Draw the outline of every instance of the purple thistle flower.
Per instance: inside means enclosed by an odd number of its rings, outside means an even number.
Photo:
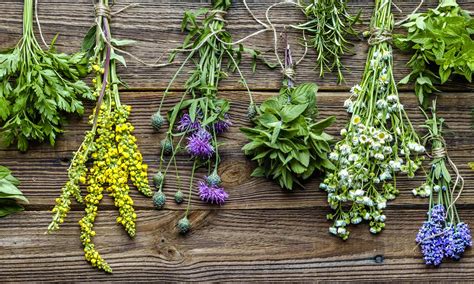
[[[225,132],[232,126],[232,122],[230,121],[230,117],[227,112],[224,115],[224,119],[217,122],[213,124],[214,131],[215,131],[217,135],[221,134]]]
[[[193,157],[197,157],[205,159],[209,159],[214,153],[214,148],[211,144],[212,137],[210,133],[204,129],[201,128],[196,132],[186,139],[188,139],[188,143],[187,147],[188,153],[192,155]]]
[[[430,212],[431,216],[431,221],[438,224],[444,224],[446,217],[445,209],[443,205],[441,204],[440,204],[433,206],[433,207]]]
[[[423,256],[426,264],[431,265],[439,266],[442,262],[444,255],[444,244],[443,229],[441,225],[431,221],[429,221],[424,222],[417,235],[416,240],[417,243],[420,244]]]
[[[224,188],[220,187],[217,185],[210,185],[206,182],[200,181],[198,187],[201,200],[209,203],[214,204],[223,205],[228,198],[228,196],[227,192],[225,192]]]
[[[201,128],[199,120],[196,117],[195,121],[193,121],[188,113],[186,113],[182,115],[178,123],[178,125],[177,127],[178,131],[187,131],[192,132],[197,130]]]

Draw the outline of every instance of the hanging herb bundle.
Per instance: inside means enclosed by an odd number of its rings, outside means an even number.
[[[14,177],[9,169],[3,166],[0,166],[0,217],[4,217],[9,215],[23,210],[24,208],[17,202],[26,203],[27,205],[28,201],[24,194],[16,187],[21,183]]]
[[[407,31],[407,35],[397,35],[395,43],[399,48],[415,52],[408,63],[412,71],[406,77],[402,79],[400,83],[405,84],[411,81],[415,82],[415,91],[420,103],[425,106],[429,102],[428,95],[438,90],[433,84],[443,84],[455,74],[463,76],[471,83],[474,67],[474,42],[472,38],[474,34],[474,21],[472,17],[457,4],[455,0],[442,0],[436,9],[430,9],[424,13],[417,13],[413,14],[408,17],[408,22],[402,25]]]
[[[79,222],[81,229],[81,241],[84,247],[85,257],[92,265],[107,272],[112,272],[111,268],[100,255],[93,244],[92,240],[96,233],[93,229],[94,223],[98,213],[98,206],[103,197],[104,191],[109,193],[119,211],[116,221],[124,227],[130,237],[134,237],[136,233],[135,223],[137,216],[133,207],[133,201],[129,194],[129,180],[141,193],[150,197],[153,193],[148,184],[147,173],[147,165],[143,163],[142,156],[136,145],[136,139],[133,135],[134,126],[127,121],[132,107],[121,104],[118,87],[121,82],[116,73],[116,62],[124,62],[123,57],[115,52],[114,46],[122,45],[131,41],[113,39],[110,30],[110,13],[108,0],[100,0],[96,5],[96,24],[91,28],[84,41],[83,47],[87,53],[91,55],[91,67],[95,74],[93,81],[95,92],[99,94],[98,102],[93,115],[90,119],[92,129],[85,134],[84,140],[72,160],[68,172],[69,180],[63,188],[61,196],[56,199],[56,205],[52,211],[54,215],[51,223],[48,228],[48,232],[57,231],[70,209],[71,200],[73,196],[79,203],[85,203],[85,215]],[[87,195],[83,200],[80,190],[80,184],[87,185]]]
[[[191,156],[193,163],[188,195],[187,209],[184,217],[179,220],[177,226],[179,232],[184,234],[188,232],[191,226],[188,217],[195,173],[198,168],[207,168],[208,172],[204,179],[198,182],[198,189],[201,200],[213,204],[223,205],[229,197],[222,186],[218,171],[220,161],[218,136],[227,131],[232,124],[229,114],[230,105],[228,101],[218,97],[218,87],[221,80],[226,77],[226,70],[233,71],[237,70],[241,77],[242,82],[247,89],[250,97],[249,111],[251,116],[256,111],[250,92],[238,66],[243,52],[250,53],[255,59],[259,54],[254,50],[245,48],[241,45],[234,49],[231,35],[225,29],[225,16],[231,5],[231,1],[225,0],[213,0],[212,9],[201,9],[196,12],[186,11],[181,27],[188,32],[181,49],[176,51],[172,54],[171,61],[178,52],[187,52],[188,56],[176,73],[169,85],[174,81],[187,61],[194,59],[196,67],[185,84],[185,91],[179,103],[168,112],[169,127],[166,133],[166,138],[160,143],[162,147],[159,170],[154,177],[154,181],[157,191],[153,197],[155,206],[160,210],[165,205],[166,199],[163,188],[171,162],[175,166],[179,190],[175,194],[175,201],[180,204],[183,200],[183,194],[180,188],[180,180],[176,164],[176,154],[183,149]],[[159,131],[164,123],[161,110],[165,96],[167,95],[168,87],[163,97],[158,110],[152,117],[152,125]],[[164,155],[171,155],[168,165],[164,167]],[[228,61],[228,68],[223,68],[224,60]],[[187,145],[182,146],[183,142]]]
[[[446,145],[443,135],[443,126],[444,120],[436,116],[436,103],[434,100],[432,110],[432,119],[427,117],[426,126],[428,133],[425,138],[427,142],[431,144],[432,158],[431,167],[425,183],[412,191],[415,196],[425,197],[429,197],[429,202],[428,219],[421,227],[417,235],[416,240],[421,249],[426,264],[429,265],[439,266],[444,259],[450,259],[459,260],[466,249],[472,246],[472,241],[471,232],[468,225],[460,220],[455,204],[463,189],[464,181],[460,175],[456,166],[447,154]],[[450,170],[455,173],[455,179],[453,179]],[[456,190],[459,193],[455,196]]]
[[[312,176],[315,171],[323,172],[327,169],[331,170],[335,167],[329,160],[327,155],[330,151],[330,142],[333,138],[323,131],[334,122],[335,117],[329,117],[321,121],[316,121],[317,115],[317,107],[316,103],[317,85],[313,83],[303,84],[295,87],[292,77],[294,73],[290,49],[288,45],[285,50],[285,70],[286,78],[278,96],[267,100],[257,109],[257,115],[253,118],[254,128],[240,128],[250,141],[242,149],[246,155],[257,161],[258,167],[253,171],[252,176],[270,178],[277,181],[282,188],[292,190],[295,183],[303,187],[301,182]]]
[[[86,99],[93,99],[90,89],[80,78],[87,75],[87,59],[82,52],[71,55],[56,52],[54,47],[55,37],[49,50],[43,50],[36,40],[33,29],[33,20],[34,0],[25,0],[23,14],[23,35],[16,47],[0,54],[0,130],[2,142],[8,146],[16,142],[19,150],[26,151],[30,140],[42,142],[46,140],[54,146],[57,134],[62,132],[61,125],[66,119],[67,114],[83,114],[83,106],[81,100]]]
[[[328,173],[320,188],[328,192],[328,203],[334,211],[326,217],[335,222],[329,231],[345,240],[350,236],[347,227],[351,224],[357,224],[365,220],[370,222],[370,232],[376,234],[384,228],[386,216],[382,213],[388,201],[394,199],[398,193],[396,186],[396,173],[402,173],[412,178],[422,162],[418,154],[425,151],[400,101],[393,75],[393,65],[392,48],[389,42],[393,23],[393,16],[391,12],[392,0],[376,0],[374,13],[370,26],[372,34],[369,40],[370,47],[363,77],[360,85],[354,86],[351,90],[351,97],[344,102],[347,110],[351,115],[351,119],[346,128],[341,130],[342,140],[337,143],[330,157],[336,165],[336,169]]]
[[[342,83],[344,79],[342,70],[345,69],[341,60],[341,56],[351,51],[351,43],[348,38],[357,34],[353,27],[355,23],[359,20],[360,13],[354,16],[349,13],[347,7],[347,1],[343,0],[300,0],[298,3],[308,20],[304,23],[294,27],[302,30],[309,36],[308,44],[316,49],[317,53],[316,62],[322,78],[327,70],[329,72],[336,70],[338,74],[338,83]]]

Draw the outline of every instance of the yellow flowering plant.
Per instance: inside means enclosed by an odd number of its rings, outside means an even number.
[[[96,233],[93,228],[98,211],[98,205],[102,199],[105,191],[114,199],[114,204],[120,210],[116,221],[124,227],[130,237],[134,237],[136,233],[135,223],[137,216],[133,207],[133,201],[129,194],[129,180],[144,195],[151,196],[152,192],[148,183],[147,171],[148,167],[143,162],[142,156],[137,147],[135,138],[133,134],[134,127],[128,120],[132,107],[121,104],[118,86],[121,82],[116,73],[116,62],[125,63],[122,56],[116,53],[116,46],[129,41],[112,39],[109,26],[110,14],[107,0],[100,0],[96,7],[97,18],[96,23],[87,34],[82,47],[90,56],[90,71],[94,72],[95,76],[92,80],[97,98],[97,106],[90,118],[91,130],[87,131],[83,142],[74,156],[68,171],[69,180],[63,188],[61,196],[56,199],[56,204],[52,211],[53,219],[48,228],[48,232],[58,230],[70,209],[73,196],[79,203],[85,203],[85,215],[79,222],[81,229],[81,241],[84,247],[85,258],[91,265],[107,272],[112,272],[111,268],[98,252],[92,240]],[[87,195],[82,199],[80,185],[87,185]]]

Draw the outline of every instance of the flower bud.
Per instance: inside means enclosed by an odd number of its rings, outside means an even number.
[[[153,202],[156,208],[158,209],[162,209],[164,206],[166,202],[166,197],[164,193],[160,190],[161,191],[157,191],[153,196]]]
[[[160,112],[156,112],[156,113],[152,115],[151,119],[151,123],[153,127],[157,130],[161,130],[160,129],[164,123],[164,119]]]
[[[181,204],[184,200],[184,199],[182,191],[178,190],[175,194],[174,198],[176,203],[179,204]]]
[[[177,225],[178,231],[182,234],[187,234],[190,229],[191,225],[187,217],[184,217],[178,221]]]
[[[173,146],[171,140],[167,138],[166,138],[162,140],[161,140],[160,144],[163,152],[165,155],[169,155],[172,154],[173,150]]]
[[[221,179],[215,170],[213,173],[206,178],[207,183],[212,186],[216,186],[220,185],[221,181]]]
[[[162,172],[160,171],[161,172],[157,172],[153,177],[153,182],[157,189],[161,189],[162,186],[164,181],[164,176]]]

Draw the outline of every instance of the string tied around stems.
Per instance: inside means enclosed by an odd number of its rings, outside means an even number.
[[[225,17],[225,16],[227,13],[227,11],[221,10],[211,10],[210,13],[212,13],[214,16],[214,20],[222,22],[226,22]]]
[[[282,72],[285,77],[293,81],[295,80],[296,72],[292,67],[287,67],[283,69]]]
[[[379,44],[384,42],[388,42],[392,40],[392,35],[391,31],[385,29],[375,28],[374,28],[369,31],[365,31],[364,35],[369,36],[368,43],[370,45],[374,45]]]
[[[99,2],[94,5],[95,13],[95,14],[97,18],[101,17],[105,17],[106,18],[110,21],[111,17],[111,12],[109,6],[102,4],[104,3]]]
[[[432,149],[431,155],[433,159],[443,158],[447,157],[447,152],[445,147],[440,147],[438,148]]]

